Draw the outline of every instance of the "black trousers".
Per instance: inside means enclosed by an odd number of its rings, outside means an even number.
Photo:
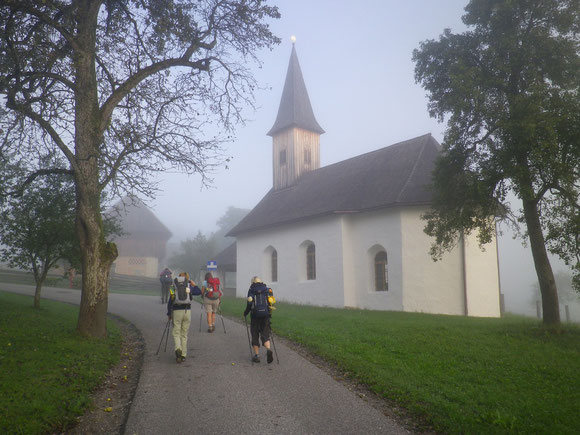
[[[270,316],[258,318],[251,317],[251,327],[250,325],[253,346],[260,346],[260,337],[261,339],[262,345],[270,339],[271,330],[270,321]]]

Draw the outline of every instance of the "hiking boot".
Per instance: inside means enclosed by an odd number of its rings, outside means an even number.
[[[269,348],[267,351],[267,363],[269,364],[273,362],[273,353]]]
[[[181,364],[183,356],[182,355],[182,351],[181,349],[177,349],[175,352],[176,358],[176,362]]]
[[[211,328],[212,332],[216,331],[215,330],[215,325],[212,325]]]
[[[259,354],[258,356],[257,354],[252,357],[252,362],[256,363],[260,363],[260,359]]]
[[[213,330],[211,326],[209,326],[208,329],[208,333],[214,332],[213,331]]]

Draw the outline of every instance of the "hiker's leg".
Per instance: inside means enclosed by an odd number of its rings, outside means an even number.
[[[211,301],[209,301],[204,303],[204,307],[206,312],[208,328],[211,326],[211,320],[212,308]]]
[[[252,347],[254,351],[254,355],[259,353],[259,345],[260,347],[259,340],[259,323],[256,319],[252,319],[250,327],[252,340]]]
[[[190,326],[191,320],[191,310],[181,310],[184,311],[183,318],[181,324],[181,345],[182,355],[184,358],[187,354],[187,350],[188,332]]]
[[[261,332],[262,343],[265,348],[270,349],[270,340],[271,330],[269,318],[264,318],[263,321]]]
[[[173,329],[172,334],[174,339],[175,347],[175,352],[179,349],[183,351],[181,341],[181,332],[183,315],[186,310],[173,310]]]

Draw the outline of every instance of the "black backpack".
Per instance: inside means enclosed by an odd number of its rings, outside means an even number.
[[[264,284],[256,289],[254,291],[252,306],[252,315],[257,318],[265,317],[269,315],[270,311],[268,301],[268,289]]]
[[[180,282],[176,277],[174,284],[175,290],[175,297],[174,304],[190,304],[190,296],[187,292],[186,289],[190,283],[186,280]]]

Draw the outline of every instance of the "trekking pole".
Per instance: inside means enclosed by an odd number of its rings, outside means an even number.
[[[155,355],[158,355],[159,351],[164,339],[166,334],[168,338],[170,323],[171,319],[169,319],[167,323],[163,332],[163,334],[156,353]],[[167,340],[166,343],[165,350],[167,345]]]
[[[200,312],[199,330],[200,334],[201,332],[202,327],[203,309],[203,299],[200,304],[201,311]]]
[[[254,364],[253,358],[252,358],[253,356],[251,343],[249,331],[247,321],[247,316],[244,316],[244,319],[246,327],[247,334],[249,346],[250,354],[252,365]]]
[[[274,352],[276,356],[277,364],[279,364],[278,354],[276,348],[276,347],[274,339],[274,335],[272,329],[270,331],[270,338],[272,342],[274,350]]]
[[[171,320],[171,319],[168,321],[167,332],[165,339],[165,343],[164,352],[168,351],[167,350],[167,346],[169,334],[171,326],[169,323]]]
[[[222,323],[222,324],[224,331],[224,335],[226,332],[226,330],[224,321],[223,316],[221,310],[221,300],[220,303],[218,307],[218,312],[220,316]]]

